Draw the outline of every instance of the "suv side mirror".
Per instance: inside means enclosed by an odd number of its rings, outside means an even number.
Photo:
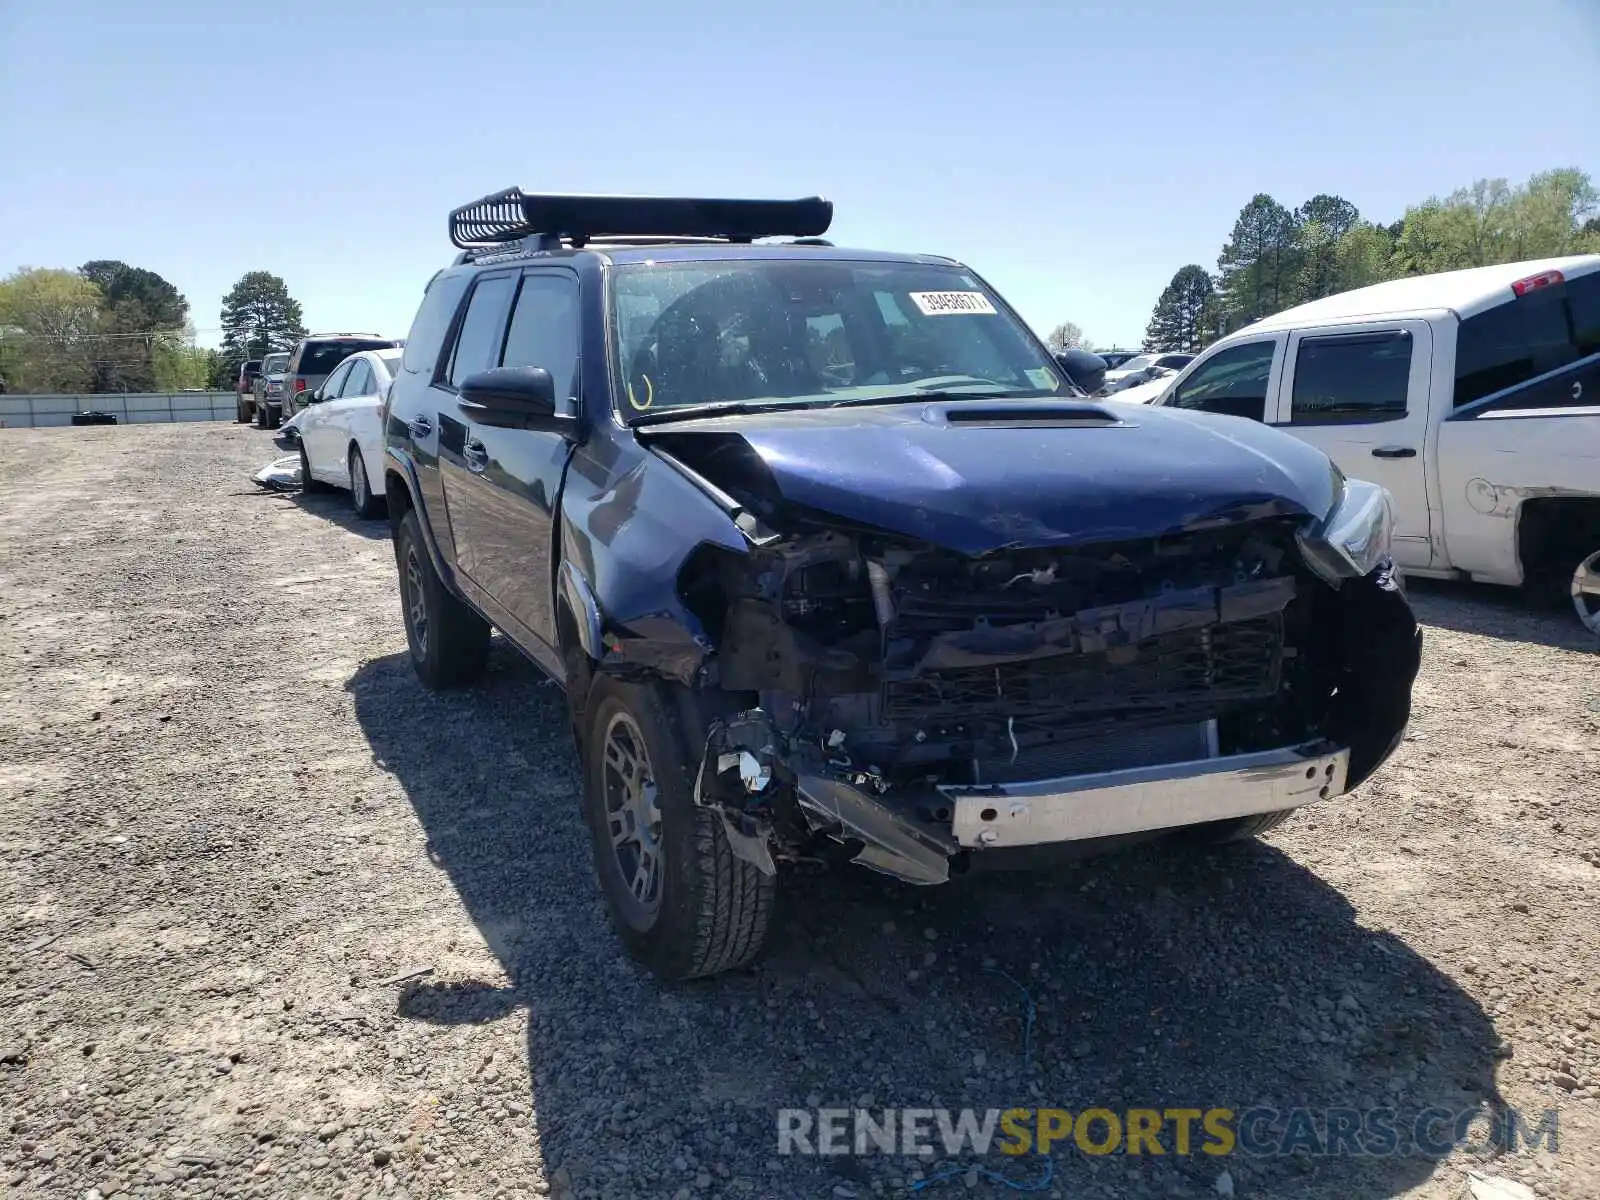
[[[1107,368],[1105,360],[1090,352],[1073,348],[1056,352],[1055,357],[1058,364],[1071,380],[1087,394],[1093,395],[1104,385]]]
[[[576,433],[573,417],[557,413],[554,383],[548,371],[538,367],[500,367],[476,373],[463,380],[458,389],[458,408],[470,420],[485,426],[560,433],[571,438]]]

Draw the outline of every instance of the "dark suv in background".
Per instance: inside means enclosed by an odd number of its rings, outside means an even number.
[[[296,343],[284,374],[280,411],[272,413],[272,428],[304,406],[300,393],[313,393],[346,357],[361,351],[395,348],[403,343],[395,339],[387,339],[375,334],[341,333],[309,336]]]
[[[456,210],[450,234],[463,253],[429,282],[385,409],[385,481],[410,658],[425,685],[465,684],[484,670],[492,626],[565,688],[582,767],[581,800],[602,892],[623,943],[661,976],[678,979],[736,968],[761,947],[782,871],[851,861],[915,885],[1181,831],[1195,842],[1253,837],[1308,802],[1333,801],[1370,775],[1403,738],[1421,637],[1389,555],[1392,518],[1384,489],[1343,476],[1320,450],[1258,422],[1084,398],[1037,336],[974,271],[945,257],[838,249],[823,240],[833,208],[820,198],[788,202],[525,195],[513,188]]]
[[[247,423],[251,420],[255,385],[262,372],[262,359],[250,359],[242,363],[235,385],[236,399],[236,423]]]

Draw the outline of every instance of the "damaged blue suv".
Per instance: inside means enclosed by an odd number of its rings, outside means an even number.
[[[1087,399],[1025,323],[971,269],[945,258],[839,249],[826,242],[830,203],[540,195],[510,189],[455,210],[449,228],[461,255],[429,282],[385,410],[387,493],[410,656],[427,686],[466,684],[483,670],[492,626],[565,688],[583,771],[582,805],[608,910],[627,947],[665,979],[712,974],[745,964],[762,946],[779,880],[799,866],[854,862],[917,885],[1175,833],[1200,841],[1251,837],[1308,802],[1332,801],[1367,778],[1403,737],[1421,636],[1388,553],[1391,512],[1383,489],[1344,477],[1321,451],[1251,420]]]

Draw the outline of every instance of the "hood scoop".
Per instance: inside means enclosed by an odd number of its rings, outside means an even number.
[[[931,424],[955,427],[1050,428],[1105,427],[1127,425],[1126,421],[1100,406],[1088,403],[1046,401],[969,402],[929,405],[923,411],[923,419]]]

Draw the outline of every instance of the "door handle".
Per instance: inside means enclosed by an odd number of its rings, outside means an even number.
[[[1414,448],[1397,446],[1381,446],[1372,449],[1371,453],[1374,457],[1394,459],[1416,457],[1417,452]]]
[[[481,472],[485,470],[489,461],[489,453],[483,443],[476,440],[469,440],[466,444],[463,451],[463,458],[468,468],[475,472]]]
[[[411,419],[408,425],[411,436],[416,440],[422,440],[427,438],[431,435],[433,428],[432,423],[424,416],[419,416]]]

